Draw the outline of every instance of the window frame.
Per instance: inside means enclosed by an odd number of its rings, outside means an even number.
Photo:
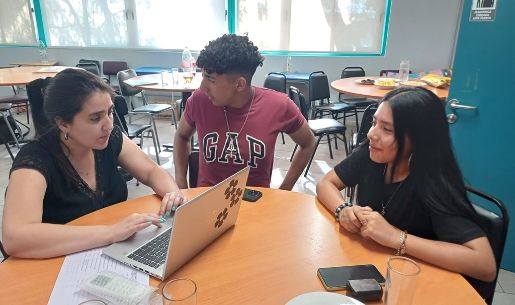
[[[385,0],[385,16],[383,24],[383,32],[380,45],[380,49],[378,53],[340,52],[317,52],[295,51],[260,51],[262,55],[281,56],[287,56],[340,57],[372,57],[385,56],[387,46],[388,34],[392,0]],[[41,6],[41,0],[31,0],[32,4],[33,14],[35,21],[36,45],[8,44],[0,44],[0,47],[38,47],[37,41],[41,41],[46,45],[48,45],[46,30],[44,27],[43,16]],[[227,33],[236,33],[237,15],[238,0],[226,0],[226,11]],[[106,50],[110,49],[139,50],[159,51],[182,50],[180,49],[171,49],[155,48],[131,46],[124,47],[100,46],[86,47],[92,49],[101,49]],[[76,49],[82,49],[85,47],[75,46],[50,46],[50,48]],[[129,40],[136,33],[129,33]]]

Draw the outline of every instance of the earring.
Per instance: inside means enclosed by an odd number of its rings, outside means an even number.
[[[64,135],[64,139],[66,140],[70,139],[69,138],[68,132],[65,132]]]

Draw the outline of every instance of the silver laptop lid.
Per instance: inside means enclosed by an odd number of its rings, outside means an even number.
[[[166,268],[162,278],[165,278],[180,267],[207,246],[228,229],[234,225],[237,219],[243,195],[250,169],[250,167],[246,167],[238,172],[199,195],[178,208],[175,213],[172,234],[170,241],[167,258],[164,265]]]

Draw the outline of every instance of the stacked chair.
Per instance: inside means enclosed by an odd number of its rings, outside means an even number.
[[[291,86],[289,90],[290,99],[291,98],[299,108],[301,112],[306,119],[311,130],[317,139],[317,143],[315,149],[314,149],[304,174],[305,177],[308,172],[319,144],[325,135],[328,141],[330,156],[333,160],[333,156],[331,144],[331,136],[334,136],[335,142],[338,135],[341,135],[341,139],[344,143],[346,152],[347,154],[347,142],[345,134],[346,128],[343,124],[332,118],[328,118],[308,119],[308,115],[310,110],[310,103],[306,102],[303,94],[295,87]],[[291,162],[298,146],[296,145],[290,159]]]
[[[326,74],[322,71],[311,72],[309,79],[309,92],[310,102],[312,106],[312,118],[321,117],[329,115],[334,119],[338,119],[343,118],[343,125],[346,125],[346,118],[354,116],[356,125],[358,127],[358,115],[355,106],[349,104],[344,102],[334,102],[330,101],[330,92],[328,79]]]
[[[151,123],[149,119],[149,124],[137,124],[127,123],[125,119],[125,115],[133,115],[136,113],[129,112],[125,98],[119,95],[114,98],[114,123],[119,126],[129,139],[139,138],[140,140],[138,145],[143,149],[143,134],[146,132],[150,133],[152,138],[155,150],[157,163],[160,164],[159,153],[159,149],[154,131]]]
[[[148,104],[146,98],[141,89],[137,89],[125,83],[124,81],[137,76],[136,72],[132,69],[122,71],[118,72],[117,76],[118,82],[120,87],[121,95],[129,100],[129,104],[131,107],[131,112],[137,114],[145,114],[150,115],[152,128],[157,142],[157,147],[160,151],[160,144],[156,126],[154,116],[161,113],[171,110],[172,106],[169,104]],[[143,106],[135,106],[133,97],[140,93],[143,101]]]

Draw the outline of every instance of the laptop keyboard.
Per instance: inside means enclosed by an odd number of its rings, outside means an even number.
[[[132,253],[127,256],[136,261],[151,267],[156,268],[162,265],[165,261],[168,248],[169,241],[171,236],[170,231],[173,228],[170,228],[155,238],[151,240],[142,246]]]

